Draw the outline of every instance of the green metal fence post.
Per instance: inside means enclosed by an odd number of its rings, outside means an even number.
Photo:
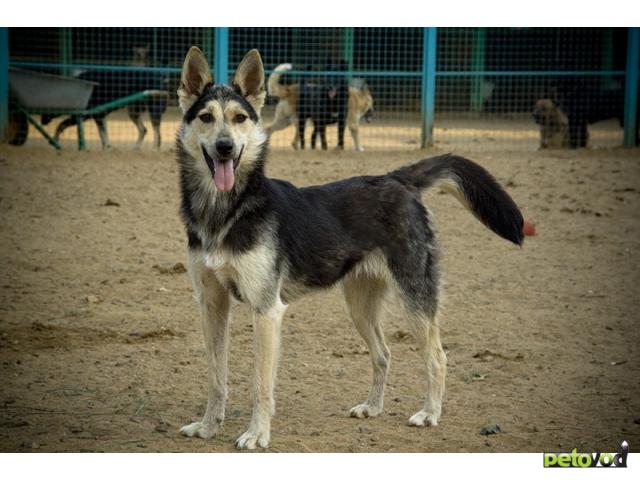
[[[485,71],[486,45],[486,28],[482,27],[474,29],[474,35],[472,51],[471,66],[472,71]],[[471,111],[476,112],[480,112],[482,108],[483,94],[483,77],[477,76],[472,78],[471,95]]]
[[[628,31],[627,58],[625,84],[625,99],[624,122],[624,145],[630,147],[634,146],[638,128],[637,119],[639,79],[640,45],[640,27],[630,27]]]
[[[354,44],[354,27],[346,27],[343,31],[343,57],[347,63],[349,73],[353,71]]]
[[[610,71],[614,69],[614,43],[613,28],[605,28],[603,39],[602,58],[602,70],[606,71]],[[602,89],[609,89],[613,81],[613,77],[610,75],[604,75],[602,78]]]
[[[59,29],[59,39],[60,61],[61,66],[60,71],[61,75],[69,76],[71,72],[69,66],[72,62],[72,35],[71,28],[65,27]]]
[[[421,137],[421,148],[433,146],[433,132],[435,112],[435,99],[436,79],[437,31],[436,27],[423,28],[423,58],[422,73],[421,96],[421,116],[422,120]]]
[[[214,36],[215,28],[210,28],[208,27],[203,29],[202,44],[201,48],[206,58],[211,62],[215,59]],[[214,81],[218,81],[218,79],[214,77]]]
[[[214,69],[214,78],[217,83],[229,83],[229,70],[228,66],[229,52],[229,27],[217,27],[215,30],[215,46]]]
[[[1,27],[0,30],[0,143],[6,139],[9,116],[9,88],[8,77],[9,55],[9,50],[8,27]]]

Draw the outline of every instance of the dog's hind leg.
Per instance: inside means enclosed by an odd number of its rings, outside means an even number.
[[[154,134],[154,145],[157,150],[160,150],[161,146],[161,130],[160,128],[161,124],[161,120],[162,114],[160,113],[150,112],[150,116],[153,130]]]
[[[338,138],[337,149],[344,149],[344,136],[346,123],[345,122],[345,118],[344,114],[340,114],[338,118]]]
[[[57,127],[54,136],[54,138],[57,142],[62,134],[67,128],[76,124],[76,116],[72,116],[65,119],[61,122],[59,123]]]
[[[419,353],[425,364],[426,395],[423,408],[409,419],[409,423],[414,426],[437,425],[441,414],[442,399],[444,395],[446,370],[446,356],[441,344],[437,317],[439,298],[438,250],[434,232],[430,223],[430,214],[420,203],[411,203],[406,213],[409,222],[399,235],[404,241],[390,247],[386,252],[390,271],[395,283],[397,299],[402,307],[412,333],[419,347]]]
[[[311,141],[311,148],[315,150],[316,146],[317,138],[319,134],[319,130],[318,128],[317,121],[314,121],[314,127],[312,132]]]
[[[355,148],[358,151],[364,151],[364,149],[361,144],[360,142],[359,135],[359,128],[356,122],[352,123],[350,122],[348,127],[349,129],[354,142]]]
[[[328,147],[326,137],[326,124],[322,123],[321,123],[318,128],[321,142],[321,146],[323,150],[327,150]]]
[[[247,430],[236,440],[236,446],[241,449],[254,449],[258,446],[265,448],[269,445],[271,419],[275,412],[274,390],[280,346],[280,333],[282,318],[287,307],[281,301],[278,294],[275,302],[268,310],[255,312],[253,321],[255,344],[254,403],[251,421]]]
[[[299,141],[299,133],[296,126],[296,130],[293,139],[291,143],[292,148],[296,150],[298,149]],[[297,126],[297,121],[295,123]]]
[[[206,356],[208,368],[208,398],[206,410],[202,420],[183,426],[179,431],[184,435],[191,437],[195,436],[207,439],[216,435],[219,431],[224,420],[227,391],[227,360],[230,314],[230,298],[228,293],[219,282],[212,271],[205,266],[201,255],[189,252],[189,271],[195,292],[195,296],[200,308],[206,347]]]
[[[350,415],[357,418],[372,417],[379,415],[383,409],[383,400],[385,384],[390,362],[390,352],[386,344],[381,326],[380,316],[381,304],[387,287],[383,280],[366,276],[351,274],[344,279],[343,289],[348,309],[356,328],[366,343],[369,350],[373,369],[373,378],[371,388],[367,399],[365,403],[357,405],[350,410]]]
[[[418,344],[420,353],[426,365],[426,396],[423,408],[409,419],[410,424],[416,426],[437,425],[441,415],[442,404],[445,388],[446,366],[446,356],[442,347],[441,343],[437,316],[426,313],[413,312],[408,314],[409,325]]]
[[[109,139],[108,134],[105,118],[102,116],[98,117],[95,117],[94,120],[96,124],[100,138],[102,147],[104,149],[110,149],[111,147]]]
[[[136,110],[131,109],[128,113],[131,120],[136,126],[138,133],[138,137],[135,144],[134,149],[140,149],[147,131],[145,127],[140,113]]]
[[[305,148],[305,126],[306,118],[301,115],[298,118],[298,125],[297,132],[300,148],[304,150]]]

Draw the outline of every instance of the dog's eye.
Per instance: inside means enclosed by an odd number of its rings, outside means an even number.
[[[213,121],[213,117],[212,114],[208,113],[204,113],[200,115],[199,118],[203,123],[210,123]]]
[[[234,121],[237,123],[242,123],[248,118],[247,115],[242,114],[238,114],[234,117]]]

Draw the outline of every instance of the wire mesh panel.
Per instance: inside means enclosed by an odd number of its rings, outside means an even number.
[[[425,28],[9,28],[12,137],[13,144],[48,141],[73,148],[79,140],[90,148],[112,147],[125,148],[169,148],[180,120],[175,93],[184,56],[191,44],[202,47],[219,81],[230,82],[236,66],[247,51],[256,47],[264,58],[269,94],[262,116],[274,149],[307,148],[329,148],[393,150],[418,148],[425,137],[425,111],[435,108],[434,144],[446,150],[536,149],[542,147],[604,147],[622,144],[621,120],[624,109],[625,74],[628,29],[604,28],[441,28],[437,30],[435,101],[426,97],[424,70],[429,52],[424,50]]]
[[[597,147],[620,145],[622,141],[621,119],[624,108],[624,77],[627,30],[610,28],[439,28],[436,119],[435,141],[445,148],[474,145],[481,149],[509,148],[530,150],[541,147],[563,148],[590,145]]]
[[[340,129],[344,131],[344,148],[349,149],[359,148],[390,149],[416,148],[420,137],[419,104],[422,29],[412,28],[280,28],[249,29],[233,28],[230,34],[229,66],[235,67],[249,49],[258,48],[262,54],[266,69],[271,79],[267,107],[263,114],[265,124],[271,134],[271,146],[278,148],[289,148],[293,145],[300,146],[300,130],[299,105],[303,105],[305,146],[312,143],[314,120],[321,120],[328,112],[327,143],[330,148],[337,147]],[[348,90],[348,94],[339,95],[340,89]]]
[[[34,130],[41,129],[64,147],[73,147],[81,135],[89,148],[158,148],[172,144],[179,118],[176,108],[175,94],[184,53],[192,44],[207,45],[207,37],[212,37],[212,29],[176,28],[12,28],[9,35],[11,67],[10,75],[13,109],[21,108],[40,125],[33,124],[28,134],[35,142],[43,138]],[[91,89],[89,97],[83,100],[78,98],[81,85],[89,85]],[[72,82],[68,94],[63,94],[60,89],[60,77]],[[30,77],[30,84],[24,84],[24,77]],[[78,121],[82,113],[84,122]]]

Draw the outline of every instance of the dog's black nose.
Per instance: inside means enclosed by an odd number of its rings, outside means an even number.
[[[234,145],[233,141],[228,138],[219,138],[215,144],[216,150],[219,154],[224,156],[228,155],[232,152]]]

